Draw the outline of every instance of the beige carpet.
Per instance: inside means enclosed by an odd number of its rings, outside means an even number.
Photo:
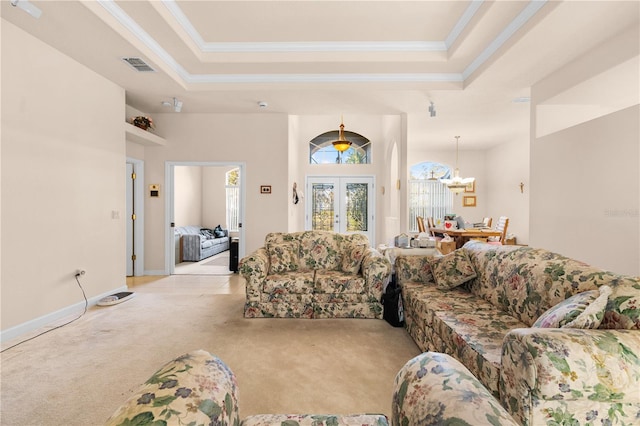
[[[0,425],[47,425],[86,426],[102,424],[133,390],[165,362],[185,352],[200,348],[216,354],[228,364],[237,376],[240,390],[240,413],[242,417],[259,413],[341,413],[378,412],[390,415],[394,375],[405,362],[420,352],[404,329],[392,327],[382,320],[337,319],[333,320],[243,319],[244,280],[236,274],[229,276],[173,276],[130,287],[137,295],[130,300],[110,307],[94,307],[80,320],[3,353],[1,357],[1,388]],[[149,281],[143,277],[135,282]],[[5,342],[4,347],[16,342]]]
[[[230,275],[234,272],[229,271],[229,261],[230,251],[228,250],[197,262],[182,262],[176,265],[174,269],[174,274],[181,275]]]

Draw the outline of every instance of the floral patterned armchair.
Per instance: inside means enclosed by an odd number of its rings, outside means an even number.
[[[321,231],[304,231],[291,233],[269,233],[265,239],[265,245],[241,260],[240,272],[246,279],[245,317],[343,318],[382,318],[381,297],[384,283],[391,271],[390,262],[376,250],[370,247],[366,236],[359,234],[343,234]]]

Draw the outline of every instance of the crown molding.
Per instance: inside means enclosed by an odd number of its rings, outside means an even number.
[[[378,74],[251,74],[191,74],[136,22],[117,5],[115,0],[97,0],[98,3],[130,33],[147,47],[157,58],[182,79],[181,84],[226,83],[319,83],[394,82],[464,82],[467,78],[489,59],[520,28],[543,7],[547,0],[532,0],[468,66],[461,73],[400,73]],[[472,1],[444,41],[374,42],[293,42],[279,43],[275,42],[263,43],[206,43],[186,17],[175,0],[162,0],[163,4],[202,52],[212,53],[231,52],[238,53],[257,52],[261,53],[284,52],[401,52],[416,51],[420,52],[447,51],[456,41],[469,24],[485,0],[476,0]]]

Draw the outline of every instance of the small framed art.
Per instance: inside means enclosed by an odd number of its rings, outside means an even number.
[[[465,193],[474,193],[475,191],[475,180],[467,184],[464,190]]]
[[[263,194],[271,194],[271,185],[261,185],[260,188],[260,193]]]
[[[476,205],[476,196],[464,196],[463,199],[463,207],[475,207]]]

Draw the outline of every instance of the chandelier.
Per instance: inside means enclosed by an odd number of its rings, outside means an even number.
[[[472,177],[468,178],[462,178],[459,176],[458,161],[458,148],[459,140],[460,136],[455,136],[456,140],[456,166],[454,172],[453,178],[449,179],[440,179],[440,182],[446,184],[450,191],[457,194],[464,191],[467,184],[471,183],[476,179]]]
[[[351,145],[351,142],[347,140],[346,139],[344,135],[344,126],[342,116],[341,117],[341,121],[338,139],[332,142],[333,147],[339,152],[342,153],[347,150],[348,150]]]

